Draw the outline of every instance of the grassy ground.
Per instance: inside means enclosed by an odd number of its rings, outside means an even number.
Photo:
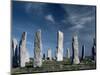
[[[81,61],[81,63],[77,65],[69,64],[71,63],[70,60],[66,60],[61,62],[53,61],[55,60],[51,61],[44,61],[42,67],[38,68],[40,67],[36,68],[33,68],[32,66],[32,62],[31,62],[25,65],[27,66],[23,68],[17,67],[19,68],[12,68],[12,73],[13,75],[20,74],[33,73],[38,73],[51,72],[65,71],[72,71],[81,70],[85,70],[96,69],[96,65],[95,62],[94,62],[90,59],[83,59],[85,60]]]

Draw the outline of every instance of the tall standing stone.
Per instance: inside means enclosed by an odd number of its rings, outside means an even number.
[[[63,32],[59,31],[58,30],[57,42],[58,46],[57,44],[57,55],[56,58],[57,56],[57,61],[63,61]]]
[[[19,59],[18,58],[19,54],[18,49],[18,44],[16,39],[14,38],[12,41],[12,49],[11,54],[12,52],[11,56],[12,54],[12,67],[18,67]]]
[[[67,59],[70,59],[70,51],[68,47],[67,50]]]
[[[20,67],[25,67],[25,65],[27,61],[27,51],[28,53],[26,46],[26,38],[27,34],[28,33],[24,32],[23,31],[22,36],[19,46],[20,56]]]
[[[85,57],[85,46],[83,44],[82,49],[82,53],[81,56],[82,54],[81,59],[82,61]]]
[[[79,64],[80,62],[79,57],[79,53],[78,42],[78,38],[76,34],[75,34],[72,39],[72,44],[73,56],[71,57],[73,57],[72,61],[73,59],[73,64]]]
[[[51,49],[49,48],[47,52],[47,60],[52,60]]]
[[[34,67],[41,67],[42,65],[42,45],[41,34],[41,30],[38,30],[35,35],[34,46]]]

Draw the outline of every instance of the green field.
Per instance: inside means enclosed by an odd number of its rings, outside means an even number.
[[[12,68],[11,73],[12,71],[12,75],[20,74],[33,73],[38,73],[51,72],[65,71],[70,71],[83,70],[87,70],[96,69],[96,65],[95,62],[90,59],[85,59],[82,61],[81,62],[81,63],[77,65],[71,64],[69,63],[71,63],[70,60],[67,59],[67,60],[59,62],[55,61],[56,60],[50,61],[47,60],[43,61],[43,63],[42,67],[38,68],[40,67],[34,68],[33,69],[32,62],[26,64],[26,67],[22,68],[18,67],[19,68]]]

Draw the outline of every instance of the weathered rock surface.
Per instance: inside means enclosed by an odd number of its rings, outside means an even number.
[[[30,61],[29,60],[28,52],[26,46],[26,42],[27,34],[28,33],[24,32],[23,31],[22,36],[19,46],[20,56],[20,67],[25,67],[26,62]]]
[[[79,53],[78,42],[78,38],[76,34],[75,34],[72,39],[72,45],[73,57],[73,64],[79,64],[80,62],[79,57]]]
[[[41,34],[41,30],[38,30],[35,35],[34,44],[34,67],[41,67],[42,65],[42,45]]]
[[[63,61],[63,32],[59,31],[58,30],[57,41],[57,54],[56,55],[57,61]]]

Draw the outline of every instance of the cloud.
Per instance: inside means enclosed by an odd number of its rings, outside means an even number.
[[[89,29],[91,25],[93,28],[94,24],[95,19],[94,21],[95,17],[95,7],[91,7],[83,6],[79,7],[81,6],[78,6],[74,5],[76,6],[72,5],[74,6],[70,5],[66,7],[66,5],[64,5],[62,6],[69,15],[68,19],[65,19],[62,21],[63,23],[67,24],[67,21],[70,20],[68,21],[72,24],[70,25],[69,26],[69,30],[77,30],[77,31],[81,30],[82,31],[81,29]],[[67,16],[66,15],[66,17],[67,17]],[[67,25],[67,26],[68,26],[69,25]]]
[[[48,14],[50,15],[45,16],[45,19],[53,23],[55,22],[52,15]]]
[[[70,29],[79,29],[77,30],[84,28],[86,27],[84,26],[88,25],[85,23],[89,23],[90,24],[94,18],[95,17],[91,15],[91,16],[86,15],[88,14],[83,15],[85,14],[81,15],[78,15],[70,16],[70,20],[73,25]]]
[[[95,34],[83,34],[81,35],[80,33],[80,36],[83,36],[81,38],[82,42],[87,42],[88,43],[93,42],[93,38],[95,38]],[[87,40],[87,38],[88,38],[88,39]]]
[[[73,29],[77,29],[78,30],[84,28],[84,26],[82,25],[76,25],[70,28],[72,30]]]
[[[47,4],[43,3],[40,3],[34,2],[34,4],[32,3],[28,3],[24,6],[26,6],[25,9],[27,13],[39,13],[39,14],[43,13],[43,7]]]

